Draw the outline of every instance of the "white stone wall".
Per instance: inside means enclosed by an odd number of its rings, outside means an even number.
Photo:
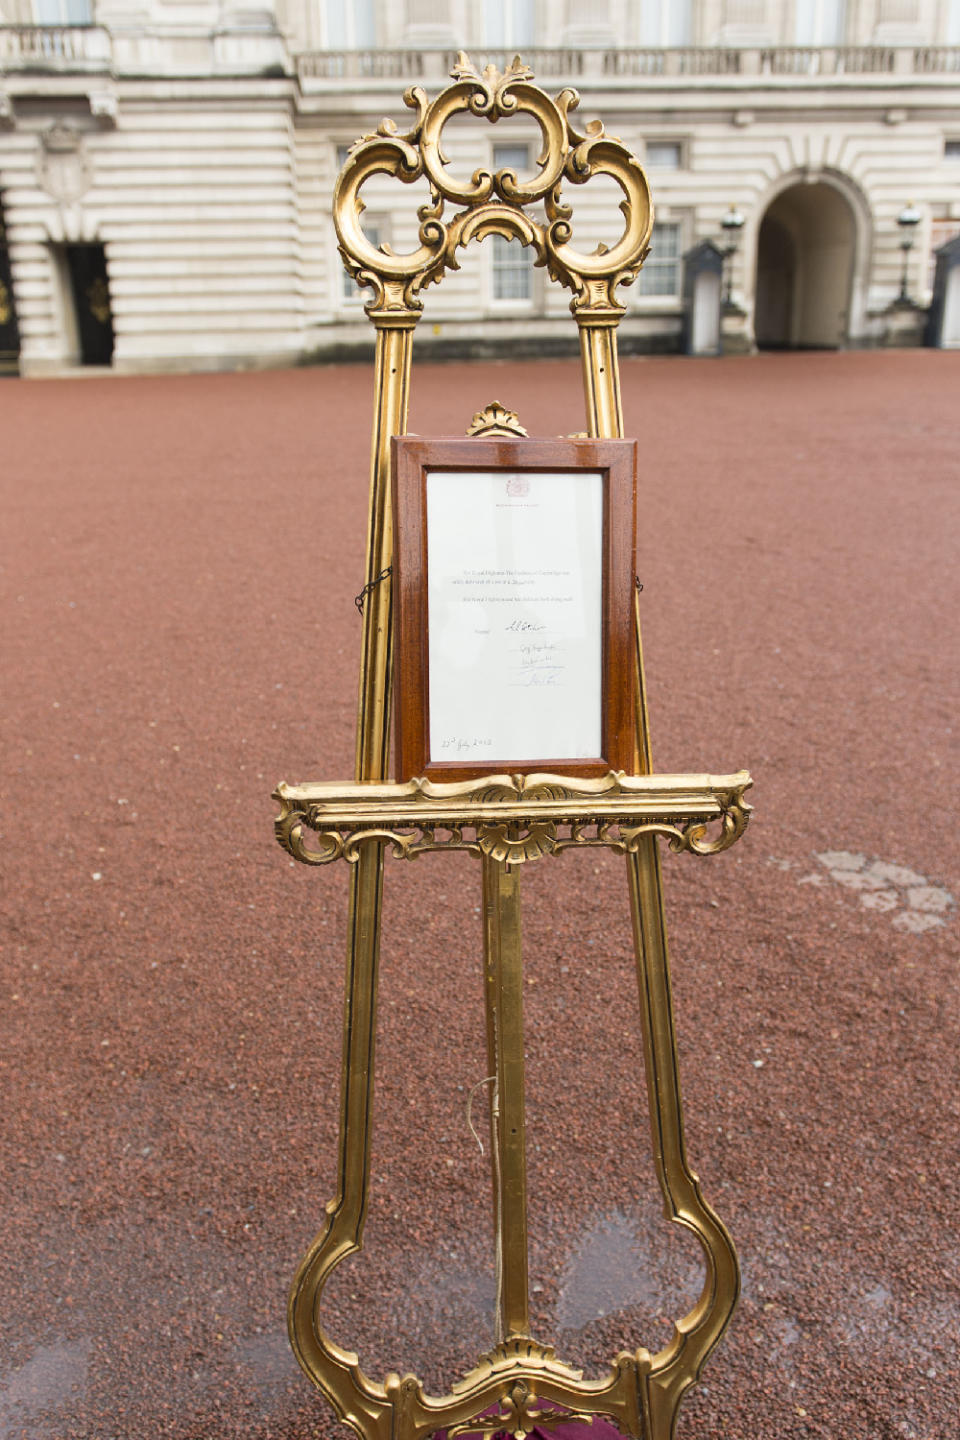
[[[224,85],[216,95],[198,95],[181,82],[174,86],[138,86],[118,96],[115,127],[103,129],[60,105],[63,127],[74,130],[78,149],[68,158],[74,174],[63,179],[46,174],[44,138],[54,122],[41,113],[1,139],[0,175],[26,374],[39,373],[77,361],[77,340],[69,318],[70,302],[62,256],[65,243],[98,242],[106,248],[115,335],[114,366],[118,370],[182,367],[197,368],[295,360],[302,348],[305,312],[294,132],[288,95],[259,94],[254,105],[244,89]]]
[[[116,368],[142,368],[145,362],[184,361],[196,364],[231,364],[255,358],[265,364],[296,358],[302,346],[304,294],[293,128],[287,98],[261,99],[254,108],[243,94],[197,105],[181,97],[162,104],[145,97],[122,107],[119,126],[100,153],[101,232],[107,244],[117,340]]]
[[[734,299],[751,309],[758,228],[769,203],[790,184],[824,182],[835,186],[851,205],[857,229],[851,340],[880,340],[883,332],[883,313],[899,292],[902,258],[897,216],[910,199],[916,202],[924,214],[910,259],[910,292],[923,303],[929,303],[929,256],[933,216],[942,210],[952,212],[960,230],[960,167],[944,160],[944,138],[951,132],[947,115],[921,116],[890,127],[881,114],[817,114],[816,110],[806,118],[793,117],[787,127],[776,112],[768,116],[756,109],[749,125],[733,125],[718,118],[697,119],[689,137],[690,169],[682,173],[650,174],[659,212],[664,218],[682,213],[689,217],[691,240],[722,237],[721,218],[732,202],[747,217],[733,266]],[[644,126],[647,140],[655,132]]]
[[[417,82],[434,94],[445,82],[450,47],[467,43],[483,59],[482,8],[457,0],[363,0],[384,50],[315,54],[332,26],[317,0],[210,0],[98,0],[95,27],[58,34],[16,29],[31,19],[31,0],[0,0],[8,24],[0,26],[0,182],[26,373],[43,373],[77,362],[78,344],[63,247],[85,241],[105,245],[116,339],[113,365],[119,370],[273,364],[370,338],[361,296],[345,288],[330,214],[339,150],[389,114],[405,129],[402,90]],[[842,47],[793,47],[806,0],[605,0],[535,0],[531,59],[548,91],[573,83],[581,92],[580,120],[599,117],[643,158],[657,140],[679,145],[679,166],[648,165],[659,220],[680,226],[681,248],[722,235],[721,218],[732,203],[746,216],[732,268],[733,298],[743,310],[742,338],[750,341],[760,225],[769,205],[793,185],[827,185],[844,198],[854,237],[845,343],[883,343],[900,283],[902,255],[896,215],[912,199],[923,213],[909,267],[909,294],[923,303],[929,294],[931,248],[960,230],[960,161],[944,145],[960,140],[960,47],[943,49],[960,26],[960,0],[845,0]],[[489,241],[464,253],[461,270],[427,292],[418,342],[572,338],[568,295],[536,270],[529,300],[495,299]],[[377,179],[366,188],[367,216],[397,250],[415,248],[418,207],[427,188]],[[621,332],[628,343],[675,346],[681,328],[681,298],[641,294],[639,286],[623,292],[629,310]],[[517,123],[476,124],[448,132],[451,165],[467,174],[492,165],[494,144],[524,142],[535,155],[538,137]],[[619,196],[611,181],[566,189],[574,210],[575,244],[587,250],[616,238]],[[693,48],[629,48],[684,32]]]
[[[798,97],[782,86],[773,94],[743,87],[707,100],[690,91],[641,88],[628,93],[583,86],[582,117],[603,116],[608,128],[644,158],[647,145],[658,140],[678,141],[683,164],[676,170],[647,169],[659,219],[680,223],[684,249],[703,239],[723,240],[721,219],[732,203],[747,217],[733,264],[733,296],[751,315],[759,225],[768,205],[790,185],[825,183],[837,189],[851,209],[856,236],[848,339],[857,344],[883,341],[886,310],[899,292],[902,257],[896,215],[913,199],[924,213],[909,264],[910,294],[925,304],[929,298],[929,256],[935,216],[954,216],[960,229],[960,166],[944,158],[944,139],[952,133],[952,107],[942,101],[960,95],[960,84],[929,97],[886,87],[879,97],[852,85],[841,95],[827,85]],[[336,145],[374,128],[382,113],[373,105],[323,131],[299,132],[300,171],[310,196],[304,203],[305,270],[310,276],[311,345],[323,346],[325,327],[342,340],[344,322],[359,311],[359,301],[344,302],[339,272],[324,279],[324,266],[338,266],[330,216]],[[424,336],[461,337],[479,316],[490,320],[490,333],[513,333],[512,320],[532,321],[546,335],[563,325],[570,296],[538,275],[530,303],[491,301],[486,246],[464,257],[462,272],[425,292]],[[587,250],[616,238],[618,193],[612,185],[594,183],[565,191],[574,206],[575,243]],[[368,213],[388,217],[391,243],[399,250],[415,248],[416,208],[427,196],[393,181],[377,180],[367,188]],[[623,335],[679,332],[680,299],[643,296],[635,286],[622,292],[629,309]],[[451,167],[466,174],[491,163],[494,142],[529,138],[534,153],[533,134],[503,125],[476,127],[475,136],[450,138]],[[383,88],[384,110],[402,125],[405,113]],[[902,108],[886,104],[889,99],[906,101]]]
[[[378,48],[459,47],[480,51],[487,43],[541,47],[625,45],[759,46],[826,45],[928,45],[957,43],[960,9],[955,0],[797,0],[532,0],[532,37],[518,32],[500,41],[485,28],[484,7],[469,0],[350,0],[349,8],[367,11]],[[329,35],[343,27],[327,18],[329,10],[342,10],[346,0],[277,0],[277,17],[293,51],[325,48]]]

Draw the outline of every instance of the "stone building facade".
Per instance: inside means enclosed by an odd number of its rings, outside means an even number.
[[[341,268],[331,222],[331,188],[347,146],[389,114],[403,125],[402,91],[413,84],[439,90],[459,49],[503,66],[518,50],[547,89],[577,88],[584,120],[597,115],[642,157],[658,208],[653,250],[638,282],[625,292],[624,348],[676,349],[683,329],[683,254],[705,238],[737,250],[726,259],[725,340],[740,347],[883,345],[919,338],[936,249],[960,233],[960,0],[487,0],[482,6],[462,0],[0,0],[0,364],[33,376],[87,363],[126,372],[291,363],[313,355],[340,355],[369,339],[363,300]],[[529,252],[495,237],[470,248],[461,273],[428,294],[417,345],[449,349],[523,344],[547,352],[570,341],[567,297],[529,264]],[[450,133],[452,163],[465,169],[535,166],[537,135],[503,122]],[[369,185],[367,231],[398,250],[414,246],[419,187]],[[598,182],[573,195],[575,241],[580,249],[615,238],[617,196]],[[732,208],[742,227],[723,227]]]

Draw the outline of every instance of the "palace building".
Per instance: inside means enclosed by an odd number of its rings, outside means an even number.
[[[934,252],[960,235],[960,0],[483,0],[0,0],[0,368],[38,376],[82,365],[132,372],[273,365],[342,355],[371,342],[362,293],[343,272],[331,219],[333,182],[350,144],[389,115],[404,129],[406,88],[442,89],[459,50],[502,70],[518,52],[546,90],[577,89],[582,120],[600,119],[644,160],[657,208],[652,250],[636,284],[624,290],[623,349],[672,350],[684,343],[684,256],[703,241],[713,241],[722,287],[724,345],[729,348],[919,344],[933,286]],[[493,237],[464,251],[462,273],[427,293],[417,344],[438,353],[556,352],[573,341],[566,293],[550,283],[520,243]],[[534,173],[540,136],[514,122],[448,128],[449,163],[467,176],[480,167]],[[382,179],[367,186],[364,226],[376,243],[412,250],[427,186]],[[618,191],[602,179],[563,192],[573,207],[574,242],[581,251],[616,239]],[[960,295],[947,292],[942,341],[960,345]]]

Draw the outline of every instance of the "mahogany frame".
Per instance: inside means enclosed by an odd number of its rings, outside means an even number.
[[[394,531],[393,576],[395,658],[393,688],[396,776],[402,781],[426,775],[436,781],[457,781],[492,774],[549,772],[574,776],[594,777],[634,769],[636,729],[634,663],[637,442],[619,439],[558,438],[550,439],[427,437],[408,435],[392,439],[392,470]],[[519,764],[496,757],[478,764],[430,759],[428,569],[426,477],[431,470],[530,472],[585,471],[601,472],[603,485],[603,558],[601,704],[602,755],[585,760],[546,755]]]

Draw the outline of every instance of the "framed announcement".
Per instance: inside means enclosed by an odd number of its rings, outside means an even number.
[[[637,448],[636,441],[402,437],[393,439],[395,650],[394,695],[398,778],[466,779],[490,773],[548,771],[586,776],[634,768],[633,606]]]

